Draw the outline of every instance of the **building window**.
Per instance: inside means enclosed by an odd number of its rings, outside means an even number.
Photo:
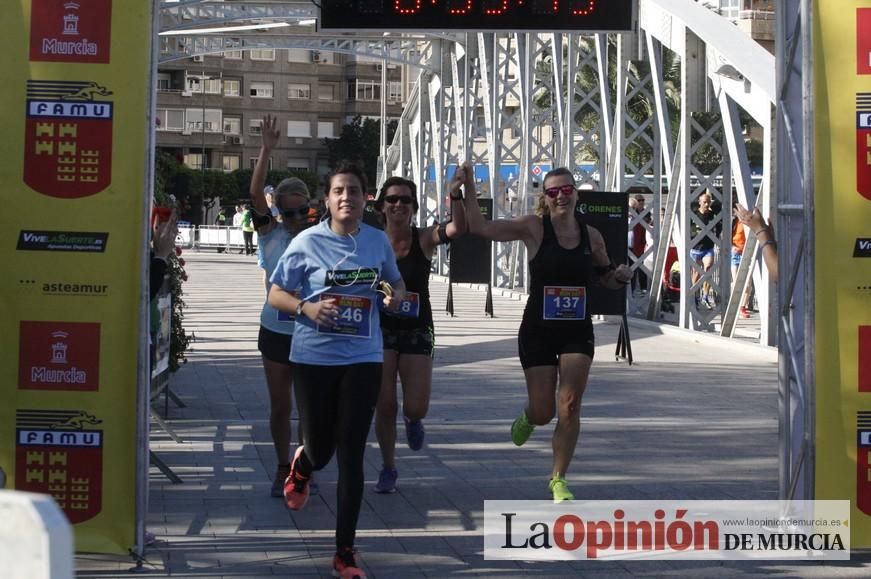
[[[308,121],[287,121],[287,136],[290,138],[307,138],[311,137],[311,123]]]
[[[249,86],[249,93],[252,98],[273,98],[273,82],[256,81],[252,81]]]
[[[238,79],[225,79],[224,82],[224,96],[229,97],[237,97],[241,96],[241,81]]]
[[[213,77],[198,75],[187,75],[186,80],[186,90],[193,93],[202,93],[205,88],[205,94],[221,94],[222,79],[219,77]]]
[[[228,155],[224,154],[222,158],[222,169],[226,172],[237,170],[241,167],[241,156],[237,155]]]
[[[167,91],[171,90],[171,75],[166,73],[157,73],[157,91]]]
[[[288,62],[303,63],[310,63],[311,61],[310,51],[307,49],[292,49],[287,49]]]
[[[334,132],[335,130],[335,124],[332,122],[321,122],[317,122],[318,138],[335,138]]]
[[[223,120],[223,130],[224,134],[229,135],[241,135],[241,117],[227,117],[225,116]]]
[[[202,153],[188,153],[184,155],[183,162],[185,165],[192,169],[203,169],[202,162],[203,157]]]
[[[287,161],[287,170],[309,171],[309,163],[308,159],[302,158],[289,158]]]
[[[358,80],[349,82],[349,89],[348,96],[349,100],[370,101],[376,101],[381,99],[381,86],[380,82],[367,80]]]
[[[402,83],[399,81],[389,81],[388,88],[388,93],[387,97],[389,103],[400,103],[402,100]]]
[[[307,100],[311,98],[311,88],[310,84],[296,83],[288,83],[288,99],[299,100]]]
[[[192,133],[198,133],[202,132],[213,133],[222,133],[222,111],[219,109],[209,109],[191,108],[186,110],[186,130]]]
[[[327,84],[320,84],[318,87],[318,100],[325,101],[330,101],[334,100],[334,86]]]
[[[243,54],[242,50],[228,50],[223,53],[224,59],[236,60],[240,60],[243,58]],[[225,48],[233,48],[241,46],[241,39],[237,38],[224,38],[223,44]]]
[[[253,170],[256,166],[258,159],[257,157],[253,157],[249,158],[249,168]],[[272,159],[271,156],[268,162],[268,170],[272,170]]]
[[[249,135],[262,135],[262,119],[255,119],[253,120],[249,120]]]
[[[157,130],[162,131],[180,131],[184,129],[184,110],[168,109],[157,109],[156,114],[157,114],[156,118]]]
[[[251,49],[249,53],[251,60],[270,61],[275,61],[275,49],[262,48],[260,49]]]

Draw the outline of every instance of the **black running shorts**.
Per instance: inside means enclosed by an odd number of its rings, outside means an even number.
[[[521,364],[524,370],[536,366],[557,366],[559,355],[567,353],[582,353],[588,355],[592,360],[595,352],[595,341],[592,326],[579,332],[575,329],[570,330],[546,329],[522,322],[518,337],[518,351]]]
[[[258,338],[258,349],[266,359],[276,363],[291,364],[289,359],[292,335],[282,334],[260,326]]]

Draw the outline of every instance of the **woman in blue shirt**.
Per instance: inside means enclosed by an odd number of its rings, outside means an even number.
[[[326,177],[325,201],[329,217],[294,238],[272,275],[268,302],[272,306],[297,317],[290,358],[294,364],[298,407],[303,427],[304,446],[297,448],[284,489],[285,499],[289,508],[297,510],[303,507],[309,497],[309,484],[312,473],[323,468],[336,452],[338,463],[336,550],[333,569],[340,577],[366,577],[355,563],[353,547],[363,490],[363,456],[380,386],[383,358],[383,347],[377,300],[382,298],[386,308],[395,310],[406,293],[390,243],[383,232],[362,222],[366,199],[366,180],[361,170],[354,165],[344,164]],[[387,282],[391,287],[379,290],[381,282]],[[298,288],[299,296],[290,293]]]
[[[258,235],[258,263],[265,271],[267,295],[270,287],[268,280],[294,236],[308,226],[307,219],[310,206],[310,196],[306,183],[294,177],[283,180],[272,192],[274,212],[268,205],[264,188],[271,151],[279,143],[280,133],[275,116],[265,115],[262,126],[262,146],[252,177],[249,191],[254,212],[253,223]],[[291,341],[294,330],[293,318],[264,302],[260,318],[258,348],[261,353],[270,400],[270,428],[278,464],[271,490],[272,497],[283,497],[283,485],[290,471],[290,454],[293,369],[289,359]],[[300,444],[302,429],[300,425]]]

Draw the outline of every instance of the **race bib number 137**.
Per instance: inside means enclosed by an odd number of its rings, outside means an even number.
[[[544,303],[543,320],[583,320],[586,316],[586,288],[571,286],[544,286]]]

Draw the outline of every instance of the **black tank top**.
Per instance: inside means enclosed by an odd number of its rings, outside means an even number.
[[[419,238],[419,229],[412,225],[412,236],[408,254],[396,262],[398,266],[407,290],[418,293],[420,298],[420,309],[418,318],[412,318],[382,313],[381,318],[382,327],[394,330],[405,330],[433,326],[429,289],[429,279],[431,268],[431,260],[426,258],[421,248]]]
[[[545,300],[545,287],[580,287],[589,288],[594,279],[592,254],[587,227],[575,216],[580,227],[580,242],[575,248],[566,249],[559,245],[549,214],[542,217],[543,237],[537,253],[529,263],[529,268],[531,281],[529,297],[524,312],[523,323],[531,323],[541,327],[568,330],[589,328],[593,325],[589,312],[589,291],[585,297],[584,319],[544,320]],[[552,295],[546,299],[553,299]]]

